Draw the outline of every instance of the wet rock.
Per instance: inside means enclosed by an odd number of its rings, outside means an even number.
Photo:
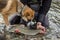
[[[0,40],[5,40],[7,39],[3,36],[5,35],[0,34]]]
[[[60,38],[60,32],[56,34],[57,38]]]
[[[32,40],[37,40],[37,38],[31,38],[33,39],[29,39]]]

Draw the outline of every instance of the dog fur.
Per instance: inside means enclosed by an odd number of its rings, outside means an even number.
[[[32,9],[30,8],[26,5],[23,10],[22,13],[22,17],[25,21],[29,21],[33,20],[34,16],[34,12],[35,14],[34,10],[30,10]]]
[[[17,6],[19,10],[21,10],[19,8],[23,7],[24,5],[21,2],[18,2],[17,0],[6,0],[6,2],[5,2],[6,4],[3,5],[0,5],[0,6],[2,6],[0,7],[0,11],[2,15],[5,22],[6,26],[9,26],[11,24],[9,23],[8,18],[9,15],[14,14],[17,12]],[[22,11],[22,17],[26,22],[27,20],[31,20],[34,17],[34,11],[30,8],[28,6],[26,8],[24,8],[24,10]],[[3,2],[0,0],[0,2]],[[2,9],[1,7],[3,7]],[[5,1],[3,0],[3,1]],[[19,3],[17,4],[17,3]],[[5,6],[4,5],[5,5]],[[4,6],[4,7],[3,6]]]

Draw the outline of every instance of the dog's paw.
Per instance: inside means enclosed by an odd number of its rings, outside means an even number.
[[[10,25],[6,27],[6,31],[8,31],[14,27],[16,25]]]
[[[10,31],[9,30],[12,26],[10,26],[10,25],[6,27],[6,31]]]

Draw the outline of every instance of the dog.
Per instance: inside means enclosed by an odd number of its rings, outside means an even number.
[[[15,14],[15,13],[18,14],[18,13],[16,13],[17,11],[19,9],[21,11],[20,9],[24,6],[23,3],[19,2],[17,0],[4,0],[2,1],[2,0],[0,0],[1,3],[0,6],[2,6],[0,7],[0,11],[2,15],[5,22],[6,26],[7,29],[9,29],[10,24],[8,19],[9,15]],[[24,10],[22,10],[22,18],[23,20],[27,21],[27,20],[31,20],[33,18],[34,15],[34,11],[30,8],[28,6],[24,8]],[[4,5],[1,5],[1,4],[4,4]],[[18,9],[17,9],[18,6]],[[17,3],[19,3],[17,4]],[[2,8],[1,8],[2,7]]]

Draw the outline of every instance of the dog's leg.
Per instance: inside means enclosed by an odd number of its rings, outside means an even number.
[[[2,8],[2,12],[1,12],[5,22],[6,26],[10,25],[9,24],[8,19],[8,13],[7,13],[10,9],[12,4],[12,0],[8,0],[6,7],[3,9]]]
[[[6,28],[8,31],[9,27],[10,24],[8,20],[8,15],[6,14],[2,14],[3,18],[5,22]]]

